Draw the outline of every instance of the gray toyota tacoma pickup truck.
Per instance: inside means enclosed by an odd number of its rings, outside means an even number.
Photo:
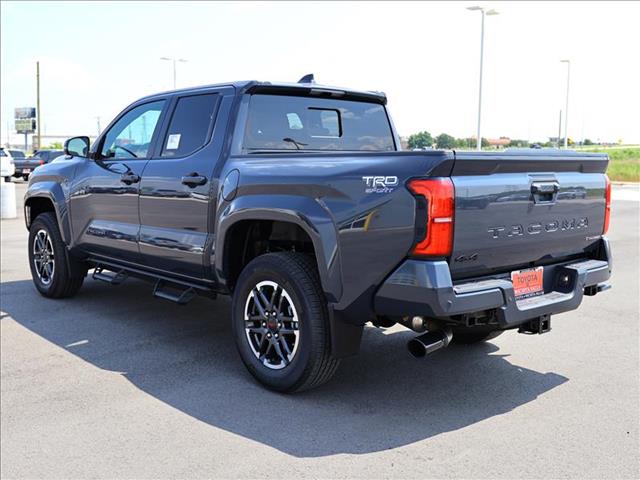
[[[91,146],[87,137],[74,137],[65,142],[65,159],[41,166],[32,174],[24,203],[30,268],[37,291],[46,297],[61,298],[76,295],[89,271],[94,278],[117,286],[131,276],[152,280],[154,296],[183,304],[197,296],[232,295],[232,329],[240,356],[250,373],[266,387],[286,393],[311,388],[329,380],[343,357],[357,353],[365,323],[384,328],[399,323],[419,333],[408,344],[409,351],[418,358],[453,343],[478,343],[511,329],[534,335],[550,331],[550,315],[576,309],[585,295],[594,295],[609,287],[611,259],[607,233],[611,198],[606,155],[547,150],[502,152],[402,151],[382,93],[321,86],[308,80],[295,84],[249,81],[178,90],[142,98],[122,111]]]

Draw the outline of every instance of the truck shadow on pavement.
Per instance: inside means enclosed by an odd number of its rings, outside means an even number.
[[[281,395],[266,390],[256,384],[244,368],[233,344],[229,321],[230,303],[226,297],[214,302],[200,297],[184,307],[151,298],[151,286],[135,279],[115,288],[88,278],[77,297],[60,301],[45,299],[36,292],[30,280],[2,283],[2,310],[24,327],[72,354],[102,369],[120,372],[139,389],[180,411],[210,425],[264,444],[296,457],[318,457],[343,453],[361,454],[392,449],[465,427],[512,410],[567,381],[566,377],[557,374],[536,372],[510,363],[494,344],[488,343],[467,347],[453,346],[425,360],[414,359],[406,351],[405,344],[414,334],[408,331],[391,333],[372,328],[366,328],[360,355],[344,360],[333,381],[318,389],[294,395]]]

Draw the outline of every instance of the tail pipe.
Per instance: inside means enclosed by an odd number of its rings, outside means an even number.
[[[444,327],[446,328],[427,332],[409,341],[407,345],[408,350],[414,357],[419,358],[425,357],[425,356],[449,345],[453,335],[451,329]]]

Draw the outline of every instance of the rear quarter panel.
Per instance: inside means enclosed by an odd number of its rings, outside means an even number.
[[[376,287],[406,256],[414,241],[415,202],[405,185],[408,179],[433,174],[448,175],[454,158],[451,153],[435,151],[427,153],[404,152],[339,154],[311,154],[249,155],[230,157],[224,168],[221,179],[234,169],[240,172],[236,197],[229,202],[220,197],[220,222],[230,223],[229,217],[250,217],[250,210],[297,211],[300,217],[308,219],[306,231],[317,238],[316,254],[324,288],[329,294],[336,310],[352,309],[354,320],[364,322],[371,313],[371,297]],[[371,189],[363,178],[371,176],[396,177],[396,184],[383,188]],[[339,286],[324,283],[326,279],[337,279]],[[223,239],[218,238],[216,252]]]

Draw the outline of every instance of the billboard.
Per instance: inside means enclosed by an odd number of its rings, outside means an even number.
[[[19,107],[14,109],[16,110],[14,115],[16,132],[20,134],[26,134],[35,132],[36,128],[36,109],[33,107]]]
[[[29,119],[36,118],[36,109],[33,107],[17,107],[19,108],[15,108],[15,113],[14,118],[17,119]]]
[[[35,132],[36,128],[36,120],[33,118],[21,119],[15,118],[15,128],[17,133],[22,134],[26,134]]]

